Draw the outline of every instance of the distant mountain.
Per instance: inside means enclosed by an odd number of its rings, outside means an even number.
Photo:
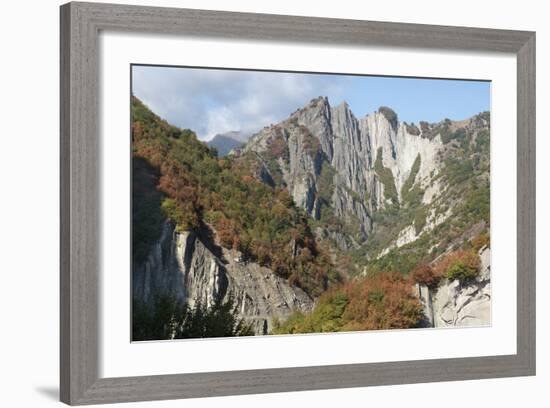
[[[221,135],[229,137],[240,142],[245,143],[250,139],[251,133],[249,133],[241,131],[231,131],[223,133]]]
[[[210,147],[214,147],[217,151],[220,157],[225,156],[231,152],[231,150],[238,148],[244,145],[248,139],[250,135],[239,131],[230,131],[222,134],[218,134],[212,139],[207,143]]]

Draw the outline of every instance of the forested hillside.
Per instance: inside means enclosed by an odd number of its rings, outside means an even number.
[[[415,125],[399,122],[397,114],[387,107],[358,121],[346,105],[331,108],[326,98],[317,98],[282,123],[268,127],[253,136],[241,152],[221,158],[191,130],[176,128],[154,114],[139,100],[132,96],[132,191],[134,294],[134,336],[138,339],[193,337],[184,327],[191,327],[203,337],[227,335],[337,331],[420,327],[426,325],[426,304],[412,287],[434,289],[456,280],[462,288],[474,283],[481,268],[478,254],[489,246],[489,114],[483,113],[465,121]],[[210,324],[204,315],[222,311],[238,330],[205,329],[200,324]],[[154,325],[155,330],[137,330]],[[200,330],[191,324],[198,320]]]

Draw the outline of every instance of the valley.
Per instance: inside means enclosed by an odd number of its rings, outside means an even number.
[[[303,333],[431,327],[479,326],[490,324],[490,169],[489,156],[490,115],[485,111],[465,120],[415,124],[399,121],[398,113],[385,106],[358,119],[345,102],[333,107],[322,95],[292,113],[286,120],[265,127],[238,146],[222,152],[200,141],[192,130],[176,128],[160,118],[138,99],[132,96],[132,275],[134,340]]]

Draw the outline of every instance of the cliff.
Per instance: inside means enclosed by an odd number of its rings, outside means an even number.
[[[134,296],[150,304],[154,299],[155,294],[169,294],[192,307],[198,302],[204,305],[211,306],[215,301],[232,299],[237,317],[252,325],[256,334],[266,334],[271,330],[273,318],[284,321],[294,310],[309,311],[313,306],[313,300],[300,288],[293,286],[269,269],[252,262],[246,263],[241,260],[238,252],[220,248],[210,249],[214,244],[192,232],[177,233],[172,224],[167,221],[163,226],[160,239],[153,246],[145,262],[134,267],[132,281]]]
[[[444,280],[437,288],[430,288],[424,285],[417,284],[416,289],[424,307],[424,313],[426,317],[425,324],[430,327],[478,326],[490,325],[491,320],[491,296],[490,263],[491,252],[489,248],[485,247],[478,251],[481,263],[478,276],[472,280],[464,282],[457,280]]]
[[[326,97],[319,97],[295,112],[285,121],[265,128],[252,137],[243,150],[243,157],[253,157],[259,162],[259,177],[269,184],[285,186],[291,194],[296,204],[317,220],[328,214],[333,215],[341,222],[354,230],[354,234],[331,234],[338,246],[344,250],[357,247],[373,233],[373,218],[376,213],[395,206],[407,206],[414,192],[423,205],[427,207],[440,197],[447,186],[442,182],[440,174],[446,158],[450,157],[457,144],[448,142],[463,137],[473,139],[481,129],[487,128],[488,124],[475,118],[460,122],[445,121],[437,124],[424,124],[421,128],[399,121],[396,114],[390,108],[381,107],[378,111],[357,119],[346,102],[333,108]]]

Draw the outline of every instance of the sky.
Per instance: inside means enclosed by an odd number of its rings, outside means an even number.
[[[159,116],[176,126],[193,130],[201,140],[209,140],[217,134],[232,131],[254,132],[267,125],[274,124],[286,119],[291,113],[307,104],[310,100],[319,96],[327,96],[331,106],[336,106],[346,100],[357,119],[375,111],[381,106],[388,106],[396,112],[400,121],[417,123],[421,121],[438,122],[444,119],[461,120],[490,109],[490,82],[458,80],[321,74],[290,73],[215,69],[132,65],[132,92]]]

